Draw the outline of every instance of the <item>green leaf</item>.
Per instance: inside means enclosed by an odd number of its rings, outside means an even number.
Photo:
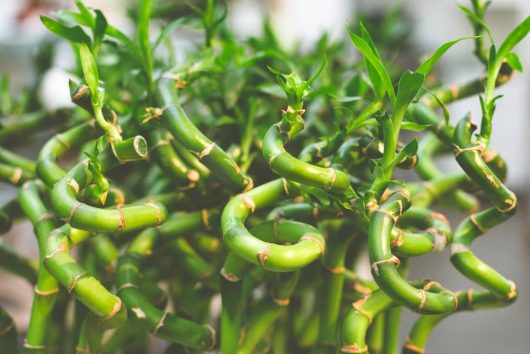
[[[523,72],[523,68],[520,60],[517,54],[513,52],[511,52],[506,56],[506,60],[511,67],[516,70],[520,72]]]
[[[161,30],[153,46],[153,51],[169,36],[171,32],[183,25],[190,20],[189,19],[185,17],[181,17],[165,25]]]
[[[431,126],[431,124],[422,124],[410,121],[404,121],[403,123],[402,121],[401,129],[403,130],[414,131],[416,132],[425,130]]]
[[[314,83],[319,76],[320,76],[327,65],[327,57],[324,53],[323,59],[317,72],[306,81],[306,86],[308,87]]]
[[[97,104],[100,100],[99,95],[99,77],[97,69],[96,61],[89,48],[85,43],[80,46],[80,58],[83,71],[85,79],[90,90],[92,102]]]
[[[451,47],[460,42],[467,39],[474,39],[478,37],[464,37],[459,39],[447,42],[442,45],[435,51],[433,55],[421,64],[416,70],[417,73],[420,73],[426,76],[432,69],[433,67],[438,61]]]
[[[72,42],[79,43],[85,43],[91,46],[91,40],[89,36],[84,32],[80,26],[76,26],[70,27],[65,25],[60,22],[45,16],[41,16],[40,19],[43,24],[48,30],[57,35]]]
[[[485,22],[468,8],[464,6],[460,5],[457,5],[465,14],[472,23],[476,26],[481,28],[485,31],[489,38],[492,44],[494,43],[493,38],[493,37],[489,28]]]
[[[107,26],[108,24],[106,19],[102,12],[99,10],[95,10],[96,16],[95,24],[93,29],[94,33],[94,49],[97,53],[97,51],[103,40],[103,38],[106,32]]]
[[[423,89],[428,92],[431,97],[438,103],[438,105],[442,110],[444,117],[445,123],[448,124],[449,124],[450,118],[450,114],[448,109],[446,105],[435,93],[428,89],[424,87]]]
[[[356,34],[352,32],[349,26],[347,29],[349,33],[351,39],[354,45],[357,49],[364,57],[374,68],[383,84],[388,95],[393,104],[396,99],[395,93],[392,85],[392,81],[388,72],[384,65],[378,56],[373,51],[368,43],[363,39]]]
[[[94,25],[94,19],[92,14],[88,8],[84,5],[82,1],[78,0],[74,0],[76,6],[80,12],[80,14],[85,20],[86,21],[90,23],[90,27],[93,27]]]
[[[416,137],[415,137],[401,149],[400,153],[401,155],[401,153],[410,158],[417,154],[418,146],[418,142]]]
[[[382,80],[374,66],[365,58],[364,60],[368,75],[372,84],[373,89],[375,93],[378,98],[383,98],[385,93],[385,88],[384,81]],[[369,45],[372,51],[377,58],[382,61],[379,53],[372,38],[362,22],[360,24],[361,38]]]
[[[7,115],[11,113],[13,104],[10,93],[10,83],[9,76],[7,75],[3,75],[1,80],[0,83],[0,114],[5,115]]]
[[[500,46],[497,53],[496,60],[496,65],[500,66],[502,64],[502,60],[507,57],[513,48],[527,35],[530,30],[530,16],[529,16],[522,22],[508,35]]]
[[[152,7],[152,0],[141,0],[139,9],[138,30],[139,39],[141,55],[143,66],[144,73],[148,82],[149,88],[150,91],[154,90],[153,73],[153,66],[154,68],[153,60],[149,38],[149,24]]]
[[[423,85],[425,76],[421,73],[413,72],[409,70],[404,73],[401,77],[398,84],[398,91],[395,105],[394,112],[400,111],[404,111],[408,106],[412,102]]]

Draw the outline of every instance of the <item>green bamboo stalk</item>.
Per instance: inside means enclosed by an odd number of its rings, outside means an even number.
[[[369,349],[366,343],[366,336],[368,328],[372,322],[372,320],[382,313],[396,304],[382,289],[378,289],[354,302],[346,313],[342,324],[341,333],[341,344],[340,353],[348,353],[369,354]],[[407,283],[407,285],[413,288],[424,292],[431,290],[433,294],[448,292],[437,283],[426,279]]]
[[[464,220],[457,229],[451,247],[451,261],[456,268],[466,276],[483,286],[497,296],[505,300],[514,301],[517,296],[517,291],[515,283],[507,279],[475,256],[469,248],[472,241],[489,229],[505,221],[515,214],[517,207],[517,199],[514,193],[507,188],[487,165],[482,158],[480,152],[483,146],[480,142],[473,142],[472,133],[475,128],[468,115],[457,124],[454,135],[455,155],[457,162],[473,181],[481,188],[491,201],[494,206],[478,213],[473,214]]]
[[[31,284],[35,284],[37,281],[37,271],[36,266],[31,260],[21,256],[11,247],[4,242],[6,241],[0,239],[0,267],[8,272],[18,276],[26,280]]]
[[[30,320],[24,346],[24,353],[41,353],[46,351],[49,344],[48,339],[49,329],[48,324],[51,320],[52,311],[59,291],[57,281],[53,276],[49,274],[43,264],[46,254],[46,240],[51,231],[57,227],[57,223],[54,219],[53,215],[46,207],[42,201],[40,195],[42,188],[41,184],[36,182],[27,182],[21,189],[19,193],[19,200],[21,207],[26,215],[33,225],[37,238],[39,250],[39,261],[38,280],[35,288]]]
[[[21,168],[6,164],[0,163],[0,181],[11,184],[15,186],[20,186],[26,182],[34,177],[33,174],[26,171]]]
[[[397,354],[399,346],[400,340],[400,324],[401,320],[402,308],[398,306],[387,309],[384,314],[384,338],[382,352],[385,354]],[[401,265],[399,271],[400,275],[405,279],[407,278],[410,266],[410,262],[404,257],[401,261]]]
[[[434,179],[440,176],[442,173],[433,162],[433,157],[438,153],[443,151],[445,146],[434,134],[430,133],[421,139],[418,152],[418,162],[416,171],[421,178],[426,181]],[[442,196],[442,201],[446,201],[450,206],[454,205],[460,210],[466,213],[470,213],[478,210],[480,206],[478,199],[471,195],[459,189]]]
[[[425,348],[429,337],[432,332],[439,323],[450,316],[450,314],[443,314],[439,315],[424,315],[420,316],[413,326],[403,348],[402,354],[412,354],[425,353]],[[482,309],[498,308],[509,304],[510,302],[503,301],[488,291],[478,291],[469,289],[468,291],[462,292],[458,292],[457,297],[459,305],[457,311],[472,311]]]
[[[164,135],[160,129],[154,129],[149,133],[150,149],[150,156],[167,174],[174,178],[180,183],[184,183],[184,187],[189,188],[193,188],[197,183],[201,175],[197,171],[188,168],[171,146],[169,138],[164,138]]]
[[[366,344],[370,350],[371,354],[378,354],[382,353],[383,346],[384,342],[385,330],[385,324],[386,318],[384,313],[379,315],[374,318],[372,323],[368,330],[367,338],[366,340]]]
[[[93,236],[90,232],[82,230],[74,229],[67,224],[52,231],[47,240],[45,249],[46,253],[44,260],[44,264],[47,269],[57,280],[62,285],[92,312],[97,316],[101,326],[108,328],[118,327],[126,320],[127,314],[125,307],[122,304],[122,300],[108,291],[100,282],[73,259],[69,252],[71,248],[80,243]]]
[[[299,271],[288,273],[280,273],[276,274],[276,278],[272,287],[270,297],[268,296],[261,301],[252,312],[249,319],[247,327],[242,330],[244,334],[238,350],[238,354],[246,354],[253,353],[256,346],[266,333],[272,329],[274,324],[289,304],[291,296],[296,286],[299,276]]]
[[[275,271],[291,271],[305,267],[322,256],[325,249],[325,241],[318,230],[306,224],[280,221],[264,223],[259,226],[263,229],[262,234],[267,237],[267,241],[263,241],[248,231],[244,224],[248,216],[255,211],[286,198],[292,191],[285,180],[278,179],[260,186],[250,191],[232,198],[223,211],[221,218],[221,225],[223,233],[223,238],[226,244],[233,253],[251,263],[260,265],[265,269]],[[277,240],[291,242],[293,245],[280,245],[272,242]]]
[[[80,191],[91,183],[92,175],[85,160],[75,166],[59,181],[54,186],[51,195],[51,199],[52,207],[56,216],[60,219],[65,221],[73,227],[88,230],[93,232],[114,233],[126,232],[151,226],[157,226],[164,222],[167,212],[165,207],[158,203],[147,202],[140,205],[134,205],[113,209],[102,209],[93,207],[83,203],[77,199]],[[102,166],[103,171],[117,161],[112,158],[111,162],[105,162],[105,154],[109,155],[108,149],[100,154],[100,159],[103,159]]]
[[[321,348],[331,350],[336,347],[336,336],[344,284],[345,260],[347,250],[355,236],[351,232],[351,224],[344,223],[335,233],[328,236],[327,248],[323,258],[324,276],[324,280],[322,287],[320,315],[319,336],[318,343]]]
[[[408,209],[410,205],[409,197],[401,190],[392,194],[371,216],[370,223],[368,243],[372,274],[379,287],[391,298],[397,303],[410,309],[422,313],[445,313],[454,311],[457,306],[455,295],[450,291],[437,294],[426,291],[422,289],[419,290],[413,287],[404,280],[398,272],[399,259],[392,253],[390,236],[392,229],[404,210]]]
[[[208,228],[215,222],[216,214],[203,211],[191,214],[185,213],[177,213],[169,217],[166,223],[155,229],[147,229],[138,235],[129,246],[125,255],[119,258],[117,272],[117,279],[118,293],[134,316],[144,328],[154,335],[172,342],[183,344],[192,348],[205,349],[215,346],[215,333],[210,326],[199,324],[160,310],[152,305],[139,288],[140,284],[140,261],[145,257],[151,254],[155,244],[160,237],[173,238],[204,228]]]
[[[0,234],[7,232],[11,227],[15,219],[22,215],[22,212],[18,202],[17,197],[3,205],[0,209]]]
[[[57,161],[72,149],[80,146],[89,140],[96,137],[97,129],[96,131],[95,122],[92,120],[76,126],[54,136],[43,146],[39,154],[36,169],[37,176],[50,188],[56,183],[63,178],[66,173],[58,164]]]
[[[291,155],[284,149],[284,145],[291,139],[289,128],[283,128],[281,122],[272,126],[267,132],[264,138],[262,150],[264,157],[272,171],[278,174],[282,177],[296,182],[321,188],[336,194],[342,194],[351,189],[347,173],[330,168],[324,168],[309,164],[297,159]]]
[[[11,166],[20,168],[29,174],[33,175],[35,172],[35,162],[32,161],[6,149],[0,146],[0,161],[6,164]]]
[[[17,142],[21,138],[25,138],[30,134],[48,127],[53,127],[61,123],[64,118],[62,112],[47,112],[43,110],[24,114],[19,117],[14,117],[11,119],[2,121],[2,129],[0,129],[0,144],[13,143]]]
[[[181,106],[177,104],[178,100],[174,87],[174,83],[170,80],[165,79],[161,79],[157,98],[161,106],[165,107],[162,117],[162,122],[174,137],[191,152],[195,154],[199,159],[205,165],[221,180],[231,189],[235,191],[246,191],[253,187],[252,179],[241,171],[239,167],[220,147],[210,140],[201,132],[197,128],[190,120]]]

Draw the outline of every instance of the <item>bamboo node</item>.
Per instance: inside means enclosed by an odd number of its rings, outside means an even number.
[[[138,288],[138,285],[137,285],[133,283],[125,283],[121,285],[117,290],[118,293],[124,289],[131,288]]]
[[[124,229],[126,225],[126,220],[121,208],[116,208],[115,210],[118,212],[119,216],[119,223],[118,223],[116,232],[119,233],[121,233]]]
[[[156,209],[157,217],[157,226],[162,224],[162,215],[160,207],[158,204],[151,202],[144,202],[143,204],[147,206],[148,206],[152,207]]]
[[[433,245],[432,252],[442,252],[445,248],[447,244],[448,240],[446,236],[442,234],[437,230],[433,228],[431,228],[435,231],[433,232],[434,240]]]
[[[420,354],[425,354],[425,349],[417,346],[409,339],[411,338],[407,338],[405,343],[404,348],[410,351]]]
[[[463,244],[456,243],[452,243],[451,246],[451,255],[455,255],[456,254],[470,251],[469,247]]]
[[[54,249],[52,252],[45,256],[46,261],[47,260],[52,258],[57,254],[61,252],[67,252],[68,250],[68,248],[66,244],[65,243],[61,243],[58,248]]]
[[[153,332],[152,333],[153,336],[157,336],[158,331],[163,327],[164,323],[165,320],[169,313],[168,312],[164,312],[164,313],[157,324]]]
[[[207,230],[211,230],[211,225],[209,224],[208,215],[208,210],[204,208],[202,209],[201,210],[201,216],[203,224],[206,229]]]
[[[371,268],[377,276],[379,276],[379,272],[378,268],[380,264],[389,263],[395,263],[398,268],[400,264],[400,261],[398,257],[394,256],[391,257],[391,258],[378,261],[374,262],[371,264]]]
[[[77,210],[82,204],[83,203],[78,203],[71,209],[70,214],[66,221],[67,224],[71,224],[72,219],[73,219]]]
[[[332,190],[337,177],[337,173],[335,169],[331,168],[329,168],[330,176],[330,182],[325,188],[325,190],[329,191]]]
[[[273,301],[279,306],[280,306],[284,307],[289,305],[290,303],[290,299],[288,298],[281,299],[275,298],[272,294],[271,296]]]
[[[288,185],[288,183],[286,179],[284,178],[282,178],[282,184],[283,190],[286,196],[290,196]]]
[[[426,291],[422,289],[419,289],[420,302],[417,309],[415,311],[419,313],[422,311],[426,301]]]
[[[51,219],[55,216],[50,211],[46,211],[39,215],[36,221],[36,223],[38,223],[47,220]]]
[[[42,345],[30,344],[25,340],[23,344],[23,346],[25,349],[34,350],[44,350],[48,347],[46,345]],[[2,334],[1,332],[0,335]],[[12,327],[12,324],[11,325]]]
[[[396,239],[391,242],[391,247],[394,248],[398,247],[402,245],[404,241],[403,234],[404,236],[404,230],[395,228],[398,230],[398,234],[396,238]]]
[[[446,224],[449,224],[449,222],[446,216],[440,213],[439,213],[436,212],[431,214],[430,219],[436,219],[441,221]]]
[[[367,300],[369,299],[370,295],[365,295],[367,296],[364,296],[358,300],[352,303],[352,307],[358,312],[364,316],[369,320],[369,323],[373,322],[372,321],[372,315],[366,311],[362,309],[362,307]]]
[[[34,288],[34,292],[37,296],[42,297],[46,297],[51,296],[57,294],[60,290],[61,289],[57,288],[45,291],[39,289],[37,284]]]
[[[441,284],[438,282],[433,280],[429,280],[422,288],[423,290],[428,291],[432,286],[436,286],[441,287]]]
[[[496,207],[497,209],[498,210],[503,213],[507,213],[516,208],[517,204],[517,199],[514,193],[513,195],[513,199],[505,199],[503,202],[508,205],[508,207],[504,209],[500,208],[501,207]]]
[[[78,274],[73,277],[72,282],[67,288],[67,292],[70,294],[74,291],[77,284],[80,279],[81,278],[89,273],[86,271],[84,271]]]
[[[138,319],[144,319],[146,318],[146,314],[145,313],[142,309],[138,307],[133,307],[135,308],[131,308],[131,310],[135,315]]]
[[[367,352],[368,348],[366,345],[362,347],[361,347],[355,343],[353,344],[343,344],[341,347],[341,352],[346,353],[363,353]]]
[[[202,151],[200,151],[197,155],[198,159],[201,160],[205,157],[208,156],[215,146],[215,143],[210,143],[204,147]]]
[[[241,199],[245,205],[250,211],[250,213],[254,213],[256,207],[255,203],[251,197],[244,193],[240,194],[240,196]]]
[[[120,189],[112,187],[110,187],[109,190],[118,196],[118,198],[115,203],[116,208],[117,207],[120,207],[125,204],[125,197],[124,193]]]
[[[223,267],[220,271],[221,276],[230,282],[238,282],[241,278],[235,274],[226,272],[226,269]]]
[[[473,291],[472,289],[468,289],[466,293],[466,298],[469,308],[473,309],[472,308],[473,295]]]
[[[119,297],[115,297],[117,300],[118,301],[114,304],[112,309],[111,312],[104,317],[104,320],[109,320],[113,318],[120,310],[122,307],[122,301]]]
[[[247,192],[253,189],[254,188],[254,184],[252,178],[248,176],[245,175],[244,178],[244,182],[243,182],[246,186],[243,191],[243,192]]]
[[[72,180],[71,178],[67,184],[73,188],[76,194],[77,195],[79,191],[80,186],[76,180],[72,178]]]
[[[516,285],[513,281],[509,281],[510,285],[510,289],[507,295],[507,298],[511,300],[517,296],[517,290]]]
[[[476,151],[480,153],[482,153],[483,149],[483,147],[481,144],[477,144],[469,147],[464,148],[460,147],[456,144],[453,144],[454,149],[454,153],[455,157],[457,157],[463,153],[472,151]]]
[[[271,247],[270,243],[267,243],[264,249],[261,250],[257,252],[257,258],[261,266],[265,266],[265,262],[269,255],[270,247]]]
[[[22,177],[22,173],[23,173],[22,169],[20,167],[16,167],[13,171],[13,173],[9,179],[11,183],[16,184],[18,184]]]
[[[320,257],[322,257],[324,253],[324,248],[325,248],[322,242],[317,238],[309,234],[308,234],[301,236],[300,240],[307,240],[316,243],[319,248]]]
[[[474,226],[483,234],[487,232],[487,228],[486,228],[480,224],[476,218],[476,214],[471,214],[469,217],[469,219]]]

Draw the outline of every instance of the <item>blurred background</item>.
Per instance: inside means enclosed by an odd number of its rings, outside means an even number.
[[[506,96],[498,102],[494,123],[492,146],[502,154],[509,166],[509,184],[519,197],[522,205],[517,215],[472,244],[476,254],[518,284],[521,295],[515,304],[503,309],[457,314],[442,322],[430,340],[428,353],[529,353],[530,339],[530,224],[527,204],[530,188],[529,154],[530,78],[530,39],[526,38],[516,49],[526,70],[497,91]],[[394,0],[267,0],[229,0],[228,24],[242,37],[260,34],[265,16],[269,16],[274,29],[285,47],[299,46],[310,49],[323,32],[328,32],[333,39],[341,40],[346,34],[345,23],[361,17],[376,21],[391,18],[377,29],[391,41],[394,35],[408,38],[399,55],[416,57],[429,53],[443,43],[472,33],[469,23],[454,2],[431,0],[414,1]],[[70,105],[66,71],[75,63],[67,42],[58,41],[52,67],[38,83],[32,59],[42,41],[52,37],[40,23],[39,15],[74,6],[71,0],[1,0],[0,13],[0,74],[8,73],[11,81],[12,94],[16,95],[23,87],[40,85],[38,99],[51,109]],[[473,41],[465,41],[452,48],[437,67],[439,78],[446,83],[458,83],[481,75],[481,66],[472,55]],[[0,270],[0,303],[15,317],[20,333],[24,331],[31,302],[32,291],[27,283]],[[512,28],[530,14],[530,0],[494,0],[488,12],[487,21],[498,44]],[[454,289],[472,286],[451,266],[447,252],[413,259],[411,278],[431,277]],[[85,0],[86,5],[103,10],[109,22],[126,33],[131,27],[126,14],[131,3],[124,0],[105,1]],[[36,256],[37,250],[31,226],[25,222],[20,222],[2,239],[27,256]],[[474,97],[449,106],[454,121],[470,111],[478,119],[480,111],[478,98]],[[24,144],[19,152],[33,159],[46,137],[38,137]],[[16,195],[16,189],[0,184],[0,202],[4,202]],[[402,334],[404,339],[416,315],[406,310]],[[175,39],[185,46],[187,41],[200,35],[192,33],[182,33]],[[442,162],[445,169],[456,169],[455,163],[450,158]]]

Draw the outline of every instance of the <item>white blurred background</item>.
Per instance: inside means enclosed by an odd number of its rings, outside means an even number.
[[[493,147],[501,152],[508,163],[510,174],[509,184],[517,193],[522,201],[522,206],[517,216],[474,243],[473,247],[477,254],[501,272],[518,283],[521,295],[515,304],[505,309],[454,315],[442,323],[433,335],[427,348],[432,354],[451,353],[530,353],[530,259],[528,211],[525,207],[530,183],[529,160],[530,75],[530,37],[516,48],[526,72],[518,75],[498,92],[505,95],[498,103],[494,124]],[[444,42],[473,33],[466,19],[453,1],[421,0],[231,0],[229,4],[229,24],[242,36],[260,34],[264,15],[269,15],[276,32],[286,47],[298,42],[308,49],[324,30],[339,39],[345,35],[345,22],[354,20],[354,13],[381,13],[397,6],[404,7],[413,27],[412,41],[420,52],[428,53]],[[38,19],[39,14],[66,7],[73,7],[73,2],[64,0],[49,1],[0,0],[0,74],[8,73],[15,88],[36,84],[31,69],[31,55],[37,43],[48,34]],[[482,71],[472,54],[472,40],[456,45],[437,66],[440,77],[445,83],[460,82],[477,77]],[[486,19],[498,44],[517,23],[530,14],[530,0],[493,0]],[[431,277],[452,288],[465,288],[472,285],[450,265],[448,252],[414,259],[411,277]],[[41,98],[51,107],[69,105],[69,99],[65,71],[72,62],[70,48],[65,44],[54,60],[56,67],[50,71],[42,83]],[[0,303],[16,316],[18,328],[22,331],[26,325],[28,308],[31,302],[31,288],[23,281],[15,279],[0,270]],[[124,9],[130,2],[123,0],[85,0],[86,5],[102,9],[110,23],[125,31],[130,28]],[[20,223],[4,238],[28,256],[37,254],[30,225]],[[458,119],[470,110],[478,119],[480,110],[476,96],[450,106],[453,119]],[[0,202],[15,196],[15,190],[0,184]],[[404,338],[415,316],[407,310],[402,330]],[[30,146],[21,151],[34,158],[37,151]],[[446,169],[457,168],[449,159],[443,164]],[[30,8],[29,3],[40,4]],[[465,0],[458,2],[467,5]]]

